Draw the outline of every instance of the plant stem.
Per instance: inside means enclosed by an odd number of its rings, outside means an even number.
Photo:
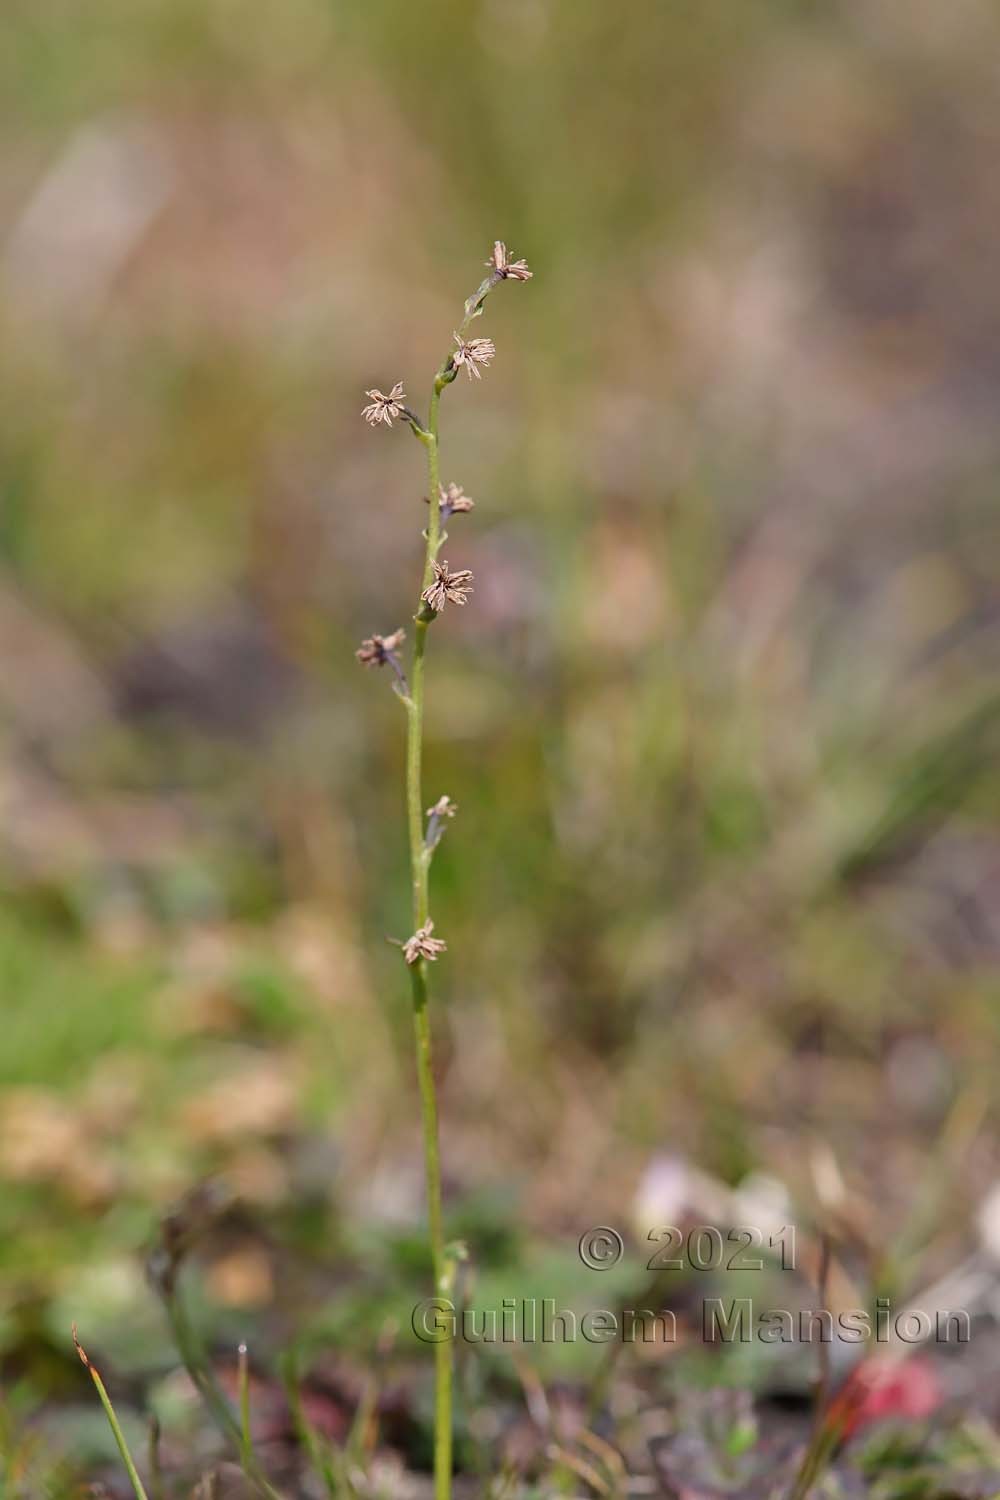
[[[412,966],[412,979],[417,1068],[421,1097],[429,1230],[436,1296],[443,1294],[448,1287],[448,1274],[445,1259],[441,1199],[441,1183],[436,1096],[431,1057],[431,1044],[426,977],[424,973],[425,960]],[[451,1485],[452,1451],[452,1346],[450,1338],[435,1343],[435,1415],[434,1448],[435,1500],[449,1500]]]
[[[242,1342],[238,1351],[238,1382],[241,1440],[241,1460],[244,1466],[253,1459],[253,1446],[251,1430],[250,1399],[248,1351],[246,1344]]]
[[[103,1407],[129,1478],[136,1500],[149,1500],[143,1486],[113,1405],[98,1370],[92,1363],[78,1340],[75,1323],[73,1329],[73,1339],[77,1352],[93,1383]]]
[[[115,1411],[103,1383],[96,1369],[91,1368],[91,1375],[111,1428],[137,1500],[147,1500],[146,1492],[142,1484]]]
[[[280,1493],[270,1484],[259,1463],[252,1445],[246,1440],[243,1422],[233,1415],[227,1399],[220,1389],[204,1355],[196,1333],[188,1319],[186,1310],[175,1284],[163,1291],[165,1309],[181,1359],[198,1393],[223,1436],[231,1443],[250,1482],[266,1500],[282,1500]],[[241,1371],[241,1417],[243,1412],[242,1375]]]
[[[416,1064],[421,1102],[429,1233],[436,1296],[446,1292],[448,1283],[443,1224],[437,1101],[433,1070],[426,961],[422,958],[410,966],[413,1002]],[[429,853],[424,843],[422,773],[424,705],[424,662],[427,634],[434,613],[421,603],[415,622],[413,665],[407,709],[406,789],[411,869],[414,931],[426,925],[429,917]],[[435,1387],[434,1454],[435,1500],[450,1500],[452,1460],[452,1349],[450,1339],[435,1344]],[[421,439],[428,450],[429,510],[422,589],[429,586],[441,537],[439,495],[438,425],[440,395],[444,385],[441,373],[436,377],[430,403],[428,427]]]

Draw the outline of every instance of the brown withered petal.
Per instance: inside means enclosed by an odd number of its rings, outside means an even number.
[[[405,639],[405,630],[401,627],[387,637],[375,634],[370,638],[364,640],[361,646],[355,653],[357,660],[366,667],[384,665],[389,661],[391,654],[397,651]]]
[[[508,257],[506,245],[501,241],[496,241],[491,259],[487,261],[486,265],[492,267],[498,276],[504,279],[512,279],[520,281],[525,281],[532,278],[532,273],[525,260],[521,259],[512,262]]]
[[[397,382],[392,388],[388,396],[376,389],[366,391],[371,403],[364,408],[362,414],[365,420],[373,427],[381,422],[391,427],[393,418],[404,415],[402,403],[405,399],[405,392],[401,382]]]
[[[480,365],[487,367],[494,357],[496,352],[494,341],[488,338],[465,340],[455,332],[454,336],[457,347],[452,357],[454,365],[464,367],[469,377],[481,378]]]
[[[434,926],[433,920],[429,919],[426,924],[418,929],[401,947],[407,965],[413,965],[423,958],[434,962],[440,953],[446,952],[447,946],[446,942],[431,936]]]
[[[433,564],[434,574],[434,582],[422,593],[421,597],[435,613],[441,612],[449,601],[459,605],[465,605],[468,595],[472,592],[473,574],[467,569],[451,573],[447,560],[440,562],[435,560]]]

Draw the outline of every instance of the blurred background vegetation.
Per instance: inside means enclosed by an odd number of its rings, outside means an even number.
[[[449,1201],[481,1264],[542,1241],[572,1248],[590,1222],[645,1229],[673,1217],[696,1175],[851,1222],[875,1264],[892,1251],[932,1178],[942,1189],[917,1235],[931,1269],[954,1262],[997,1169],[990,1096],[1000,1048],[1000,696],[1000,471],[996,10],[984,1],[640,0],[624,9],[577,0],[257,0],[6,0],[0,49],[0,985],[0,1351],[35,1387],[58,1382],[71,1316],[137,1363],[164,1337],[141,1280],[140,1258],[167,1203],[213,1173],[238,1195],[242,1220],[206,1262],[205,1299],[241,1327],[293,1302],[344,1308],[324,1270],[349,1251],[365,1267],[349,1284],[363,1346],[375,1317],[362,1293],[414,1236],[423,1203],[405,981],[385,936],[408,933],[400,711],[385,682],[353,662],[359,638],[404,623],[412,609],[423,508],[421,452],[404,432],[369,431],[359,416],[365,387],[401,380],[418,406],[495,236],[532,264],[534,281],[493,298],[481,328],[500,351],[484,381],[446,394],[443,466],[478,502],[453,524],[449,557],[477,573],[475,601],[433,633],[427,800],[447,791],[462,809],[437,858],[435,916],[451,950],[434,971]],[[926,1165],[946,1122],[949,1157]]]

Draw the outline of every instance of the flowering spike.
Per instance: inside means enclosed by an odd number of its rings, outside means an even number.
[[[472,592],[473,574],[467,569],[451,571],[447,562],[438,560],[447,536],[445,525],[451,515],[473,509],[473,500],[456,484],[441,485],[439,419],[440,398],[464,368],[469,379],[478,379],[496,355],[493,340],[469,337],[474,320],[480,316],[490,292],[505,280],[526,281],[533,275],[524,260],[511,260],[504,242],[496,240],[485,277],[480,273],[479,287],[466,299],[452,348],[434,374],[425,424],[406,404],[402,384],[394,385],[387,396],[375,388],[362,415],[371,426],[392,424],[397,417],[405,421],[426,450],[429,523],[425,529],[420,604],[415,615],[412,689],[407,689],[395,651],[403,635],[367,638],[356,654],[363,666],[389,665],[397,675],[395,687],[406,705],[406,805],[414,932],[405,942],[397,942],[411,971],[417,1072],[421,1100],[430,1246],[436,1290],[449,1292],[455,1279],[456,1251],[446,1246],[443,1235],[441,1166],[437,1140],[437,1112],[428,988],[428,963],[447,950],[445,942],[434,936],[430,916],[430,873],[435,849],[457,808],[445,795],[424,812],[421,771],[424,737],[425,692],[424,673],[426,637],[430,624],[449,602],[463,606]],[[435,1369],[434,1488],[435,1500],[451,1500],[453,1471],[452,1418],[452,1357],[446,1343],[439,1348]]]

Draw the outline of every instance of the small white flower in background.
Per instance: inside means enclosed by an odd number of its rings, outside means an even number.
[[[496,354],[494,342],[488,338],[480,338],[465,341],[457,332],[454,336],[457,347],[452,357],[454,364],[458,367],[464,367],[469,378],[481,378],[481,372],[478,366],[488,366]]]
[[[734,1210],[737,1223],[751,1225],[760,1230],[765,1244],[785,1226],[793,1221],[792,1203],[786,1185],[775,1177],[763,1173],[753,1172],[742,1179],[735,1191],[734,1198]]]
[[[405,415],[402,403],[405,399],[405,392],[401,382],[397,382],[392,388],[388,396],[376,389],[366,391],[366,395],[370,398],[370,404],[364,408],[362,414],[365,420],[373,427],[382,422],[391,427],[393,418]]]
[[[685,1158],[675,1153],[665,1152],[652,1158],[642,1175],[633,1200],[632,1214],[637,1237],[666,1245],[660,1233],[666,1225],[681,1228],[693,1218],[698,1222],[720,1226],[738,1224],[733,1192],[720,1180],[694,1166]]]
[[[645,1168],[635,1193],[632,1214],[637,1234],[643,1239],[660,1225],[678,1225],[685,1216],[690,1200],[690,1167],[680,1155],[664,1154],[654,1157]]]

